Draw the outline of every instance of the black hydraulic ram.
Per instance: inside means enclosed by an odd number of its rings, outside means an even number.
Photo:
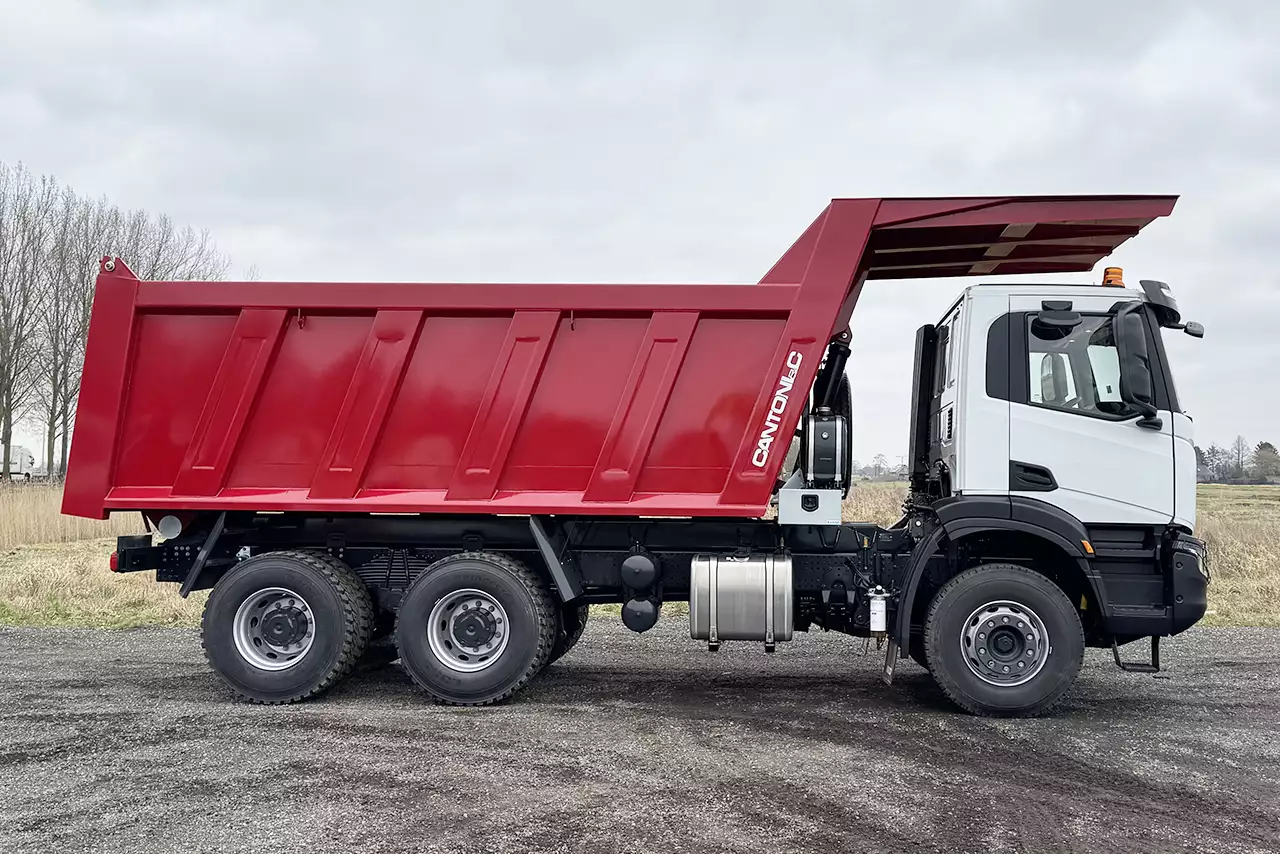
[[[830,342],[824,363],[815,382],[815,392],[816,410],[820,412],[831,412],[835,406],[839,392],[840,385],[851,350],[847,343],[851,336],[850,331],[846,330]]]

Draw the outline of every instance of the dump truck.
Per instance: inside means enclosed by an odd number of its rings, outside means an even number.
[[[509,699],[580,640],[593,604],[614,604],[634,632],[654,627],[664,603],[687,602],[690,637],[714,651],[727,642],[754,642],[770,652],[802,631],[838,631],[884,648],[887,683],[904,654],[928,669],[951,701],[973,714],[1017,716],[1045,713],[1070,689],[1087,647],[1109,648],[1125,670],[1157,671],[1160,639],[1186,630],[1205,614],[1208,577],[1203,543],[1194,537],[1196,454],[1162,335],[1204,330],[1184,321],[1169,286],[1152,280],[1131,288],[1109,267],[1101,284],[1034,283],[1035,275],[1084,272],[1175,206],[1175,196],[1049,196],[1037,197],[834,199],[756,284],[523,284],[139,281],[120,258],[101,259],[62,511],[90,518],[141,512],[148,533],[120,538],[110,566],[116,572],[153,571],[182,595],[210,589],[200,629],[208,662],[239,699],[284,704],[315,696],[350,674],[366,651],[391,644],[412,681],[438,703],[479,706]],[[899,521],[887,527],[841,519],[851,484],[851,377],[886,367],[850,364],[850,319],[862,290],[895,280],[1020,274],[1032,283],[969,285],[935,322],[916,330],[910,385],[909,488]],[[1121,647],[1150,638],[1150,656],[1121,655]]]

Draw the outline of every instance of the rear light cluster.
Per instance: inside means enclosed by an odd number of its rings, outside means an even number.
[[[109,566],[111,572],[119,572],[119,552],[113,551],[110,556],[109,561]]]

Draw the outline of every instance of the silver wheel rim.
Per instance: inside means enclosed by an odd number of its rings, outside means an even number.
[[[315,636],[314,614],[305,600],[293,590],[280,587],[269,587],[258,591],[245,599],[236,611],[233,622],[233,638],[238,652],[251,666],[268,671],[281,671],[294,666],[304,658],[312,647]]]
[[[975,610],[964,623],[960,635],[960,649],[969,669],[984,682],[1001,687],[1014,687],[1028,682],[1042,670],[1051,652],[1050,639],[1044,623],[1033,610],[1019,603],[1005,600],[989,602]]]
[[[469,673],[483,670],[497,661],[505,650],[509,640],[509,622],[504,608],[492,595],[477,589],[465,589],[446,594],[434,605],[427,623],[429,645],[432,652],[441,663],[452,670]]]

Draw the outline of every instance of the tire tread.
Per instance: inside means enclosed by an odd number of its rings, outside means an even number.
[[[993,710],[969,700],[942,666],[932,666],[939,659],[935,653],[933,633],[930,628],[941,605],[950,591],[966,584],[976,575],[996,569],[1011,571],[1025,576],[1037,585],[1046,584],[1065,599],[1065,595],[1051,579],[1036,571],[1020,565],[1008,563],[989,563],[961,572],[942,586],[934,596],[926,615],[924,636],[925,652],[929,670],[937,683],[952,702],[966,711],[977,716],[987,717],[1010,716],[1009,712]],[[1043,716],[1059,704],[1068,692],[1064,689],[1054,696],[1036,706],[1015,712],[1016,716],[1029,718]],[[1072,623],[1078,636],[1079,645],[1083,649],[1085,642],[1083,628],[1077,615]]]
[[[549,586],[541,577],[522,563],[505,555],[492,552],[471,551],[455,554],[434,563],[418,576],[414,583],[455,562],[476,561],[489,563],[510,574],[524,587],[532,602],[536,622],[537,646],[536,654],[519,678],[500,694],[483,700],[462,700],[442,694],[418,678],[411,667],[405,667],[414,683],[440,705],[467,707],[478,707],[492,705],[505,701],[521,689],[548,664],[558,631],[558,617]],[[397,636],[399,631],[399,616],[397,616]]]
[[[562,606],[560,616],[562,625],[546,663],[548,666],[557,661],[573,649],[582,637],[589,617],[590,605],[583,604],[579,606]],[[573,627],[567,631],[563,630],[563,624],[567,617],[573,620]]]
[[[342,604],[343,618],[341,652],[337,661],[323,679],[307,690],[288,697],[265,699],[253,696],[228,683],[237,701],[260,705],[285,705],[299,702],[324,693],[352,672],[367,648],[373,630],[374,609],[368,589],[348,565],[325,552],[294,550],[263,552],[245,561],[242,566],[260,556],[295,560],[321,575],[334,587]],[[206,640],[209,632],[210,604],[215,598],[211,595],[206,601],[202,615],[201,647],[207,661],[213,666]]]

